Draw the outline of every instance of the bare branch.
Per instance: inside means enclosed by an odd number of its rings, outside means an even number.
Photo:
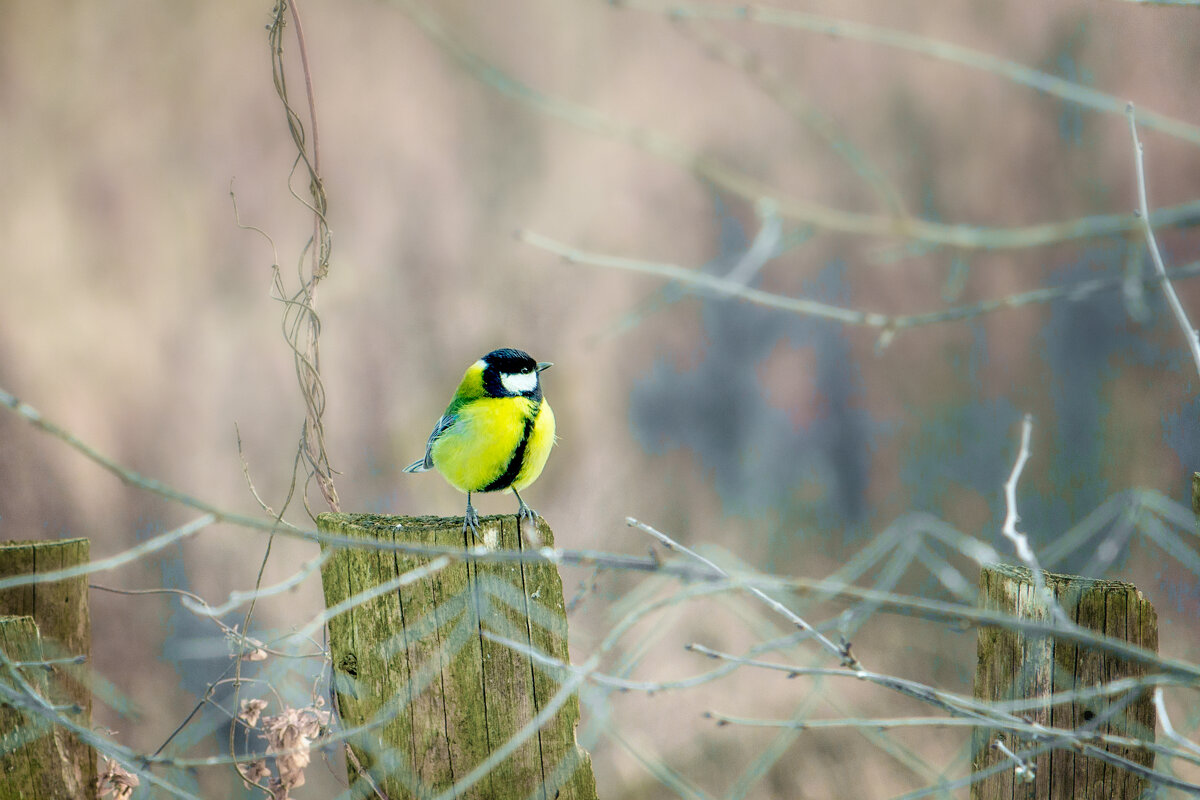
[[[996,312],[1030,305],[1062,300],[1077,302],[1103,291],[1112,291],[1127,287],[1126,277],[1096,278],[1074,282],[1066,286],[1042,288],[993,300],[916,314],[896,315],[853,309],[801,298],[792,298],[749,287],[722,277],[675,265],[584,251],[532,231],[522,230],[517,235],[522,242],[562,257],[566,262],[618,269],[662,278],[718,296],[739,299],[795,314],[881,330],[886,334],[927,325],[961,321]],[[1200,261],[1171,271],[1167,274],[1176,279],[1200,276]],[[1141,280],[1145,287],[1163,282],[1166,278],[1155,276]]]
[[[897,237],[969,249],[995,249],[1040,247],[1060,242],[1109,236],[1135,230],[1140,223],[1133,215],[1101,215],[1060,222],[1009,228],[946,224],[913,216],[902,219],[847,211],[788,196],[779,187],[771,186],[710,156],[692,150],[664,134],[617,119],[596,110],[542,92],[514,78],[497,65],[482,58],[453,36],[420,0],[394,0],[425,34],[477,79],[502,94],[594,134],[615,138],[670,162],[731,193],[755,202],[764,197],[776,203],[781,216],[832,231],[866,236]],[[996,67],[1013,80],[1050,93],[1064,92],[1077,102],[1103,110],[1123,107],[1114,98],[1037,71],[1003,70],[1006,63],[996,58]],[[687,14],[694,9],[704,9],[704,15],[744,19],[747,9],[754,9],[757,21],[772,22],[776,17],[761,8],[727,5],[706,7],[678,5],[653,7],[652,11]],[[1200,217],[1200,200],[1157,211],[1150,221],[1155,227],[1194,222]],[[1159,115],[1149,118],[1158,129],[1200,144],[1200,129]],[[817,30],[834,36],[869,28],[838,20],[819,23]],[[949,55],[960,49],[940,42],[936,48],[915,37],[897,33],[897,42],[916,39],[916,50]]]
[[[1067,627],[1075,627],[1073,622],[1066,614],[1046,586],[1044,574],[1026,535],[1018,531],[1016,526],[1020,519],[1017,510],[1016,489],[1026,463],[1030,456],[1030,441],[1033,424],[1032,414],[1026,413],[1022,420],[1021,437],[1019,451],[1011,473],[1004,485],[1006,514],[1001,533],[1013,543],[1017,556],[1032,572],[1035,596],[1045,605],[1058,623]]]
[[[799,628],[809,633],[832,654],[842,659],[849,658],[845,647],[834,643],[781,603],[754,586],[747,586],[748,591]],[[717,575],[727,578],[731,577],[729,573],[710,560],[677,542],[670,537],[648,525],[630,517],[626,519],[626,523],[650,535],[670,549],[680,552],[708,567]]]
[[[1139,209],[1138,215],[1157,274],[1162,281],[1163,290],[1174,315],[1185,336],[1192,359],[1200,375],[1200,337],[1188,317],[1168,277],[1150,220],[1150,214],[1148,206],[1144,168],[1143,147],[1138,137],[1134,104],[1129,103],[1126,110],[1132,139],[1134,145]]]
[[[1104,113],[1124,114],[1125,103],[1119,98],[1052,74],[953,43],[920,36],[902,31],[849,20],[759,4],[741,5],[707,2],[687,2],[683,0],[619,0],[620,7],[669,16],[676,19],[707,19],[766,24],[838,39],[844,39],[905,51],[994,75],[1016,84]],[[1200,146],[1200,127],[1156,113],[1147,113],[1142,121],[1146,126]]]

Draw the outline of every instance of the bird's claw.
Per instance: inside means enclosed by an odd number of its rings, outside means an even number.
[[[518,531],[522,531],[527,541],[531,546],[536,548],[542,546],[542,541],[538,531],[537,521],[539,516],[536,511],[522,501],[517,516]],[[528,524],[522,529],[521,521],[526,521]]]
[[[463,534],[469,532],[478,537],[478,530],[479,520],[477,512],[472,505],[468,504],[464,517]]]
[[[519,519],[526,520],[532,524],[536,524],[539,514],[529,506],[522,503],[519,509],[518,514]]]

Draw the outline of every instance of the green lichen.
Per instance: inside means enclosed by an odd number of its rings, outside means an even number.
[[[569,662],[561,581],[554,566],[544,562],[454,560],[442,569],[367,600],[329,621],[329,630],[338,705],[345,727],[370,726],[350,742],[357,759],[391,798],[424,797],[444,790],[479,766],[540,712],[555,694],[564,676],[489,636],[503,637],[564,662]],[[577,696],[572,696],[536,734],[525,740],[461,796],[465,798],[551,798],[593,800],[597,797],[589,758],[574,742],[579,713]],[[319,530],[350,537],[461,549],[483,546],[516,550],[528,548],[512,516],[483,517],[478,540],[463,532],[461,518],[323,514],[318,519]],[[331,607],[427,564],[430,559],[397,551],[337,546],[322,571],[326,603]],[[537,529],[542,543],[553,547],[553,534],[543,521]]]

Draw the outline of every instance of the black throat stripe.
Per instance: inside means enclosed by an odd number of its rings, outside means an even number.
[[[523,434],[504,472],[491,482],[478,491],[483,492],[501,491],[510,487],[516,479],[522,468],[529,439],[531,435],[536,418],[540,412],[540,405],[531,416],[525,417]]]

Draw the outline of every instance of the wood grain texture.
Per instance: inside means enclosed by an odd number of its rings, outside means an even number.
[[[30,798],[69,798],[94,796],[94,789],[87,793],[81,784],[80,770],[70,760],[68,739],[61,729],[55,729],[39,715],[0,703],[0,800],[26,800]],[[32,616],[0,616],[0,649],[11,662],[38,662],[44,658],[37,626]],[[44,699],[48,693],[48,675],[44,668],[29,666],[18,670],[25,682]],[[6,696],[11,692],[21,695],[25,691],[7,670],[0,668],[0,683]]]
[[[1091,689],[1115,679],[1146,675],[1146,666],[1130,663],[1112,654],[1045,636],[1030,636],[1004,628],[982,627],[979,633],[975,697],[989,701],[1046,698],[1053,692]],[[1033,782],[1021,781],[1010,768],[972,784],[971,800],[1064,800],[1073,799],[1133,800],[1140,797],[1146,782],[1138,775],[1067,746],[1036,756]],[[1047,573],[1044,580],[1064,610],[1079,626],[1156,652],[1158,644],[1157,615],[1149,601],[1131,584]],[[1081,702],[1041,703],[1019,715],[1032,722],[1070,730],[1091,726],[1100,732],[1153,740],[1156,721],[1151,689],[1129,697],[1118,695]],[[1035,599],[1031,572],[1023,567],[999,565],[981,570],[980,596],[983,607],[1026,619],[1048,620],[1047,607]],[[980,729],[973,738],[973,769],[978,772],[1009,759],[990,745],[999,737],[1015,753],[1034,747],[1035,743],[1010,734]],[[1152,751],[1109,745],[1107,751],[1147,767],[1153,767]]]
[[[356,757],[390,798],[431,797],[459,781],[505,744],[551,702],[565,676],[486,636],[489,632],[568,663],[566,614],[557,568],[547,563],[494,563],[455,561],[433,574],[399,585],[402,576],[430,561],[393,551],[339,547],[321,571],[327,608],[391,581],[392,588],[329,620],[329,636],[338,706],[344,727],[362,729],[349,740]],[[577,746],[578,698],[572,695],[539,729],[460,796],[466,798],[548,798],[594,800],[596,793],[589,755]],[[449,547],[528,548],[512,515],[482,518],[479,539],[463,533],[461,518],[402,517],[323,513],[317,520],[322,531],[389,542],[421,543]],[[538,532],[543,543],[553,547],[553,532],[539,519]]]
[[[57,581],[22,585],[0,590],[0,615],[30,616],[40,632],[40,647],[46,659],[82,657],[82,664],[53,664],[45,673],[48,697],[54,705],[75,707],[62,712],[83,728],[91,728],[92,700],[89,680],[91,639],[87,575]],[[85,538],[0,542],[0,578],[22,575],[42,574],[88,563],[90,559],[90,542]],[[54,734],[62,750],[61,757],[74,767],[68,776],[71,797],[93,797],[97,775],[95,751],[72,734],[58,728]]]

